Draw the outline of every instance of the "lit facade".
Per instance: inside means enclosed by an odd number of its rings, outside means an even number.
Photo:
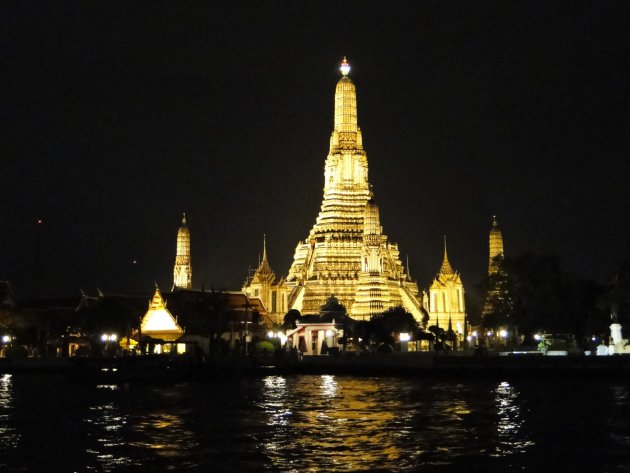
[[[246,280],[242,288],[242,292],[252,299],[259,299],[274,324],[282,324],[284,316],[288,310],[287,305],[288,293],[283,278],[278,279],[269,264],[267,256],[266,245],[266,238],[264,238],[263,245],[263,254],[262,259],[253,275]]]
[[[489,251],[488,274],[490,281],[490,285],[486,294],[482,314],[484,317],[492,312],[495,308],[492,301],[502,300],[501,290],[498,284],[497,276],[504,274],[502,269],[504,254],[504,249],[502,232],[497,223],[496,216],[493,216],[492,225],[489,234]]]
[[[489,235],[489,257],[488,274],[491,275],[497,273],[500,269],[500,261],[504,256],[503,237],[495,216],[493,216],[492,226]]]
[[[174,267],[174,276],[173,289],[180,288],[190,289],[192,285],[191,249],[190,246],[190,231],[187,225],[186,216],[184,212],[182,219],[181,225],[178,231],[177,238],[176,257]]]
[[[463,335],[465,330],[465,310],[464,287],[458,272],[453,269],[448,259],[446,244],[446,238],[444,244],[444,258],[439,273],[434,279],[429,289],[428,303],[428,307],[430,318],[428,325],[435,325],[439,322],[442,327],[447,327],[450,319],[453,330],[457,333]]]
[[[420,321],[422,317],[417,284],[411,280],[400,260],[398,245],[390,242],[380,226],[379,214],[368,179],[368,163],[357,118],[356,86],[348,76],[349,66],[344,58],[341,69],[342,75],[336,86],[334,106],[334,128],[331,135],[329,152],[325,163],[323,199],[320,212],[313,227],[305,240],[299,242],[295,250],[294,259],[284,284],[288,293],[287,309],[296,309],[303,313],[317,313],[330,295],[335,295],[353,318],[366,319],[393,306],[402,305]]]
[[[141,335],[165,341],[174,341],[183,335],[184,331],[178,324],[176,318],[167,310],[165,302],[158,288],[156,288],[154,295],[150,303],[147,311],[141,321],[140,331]]]

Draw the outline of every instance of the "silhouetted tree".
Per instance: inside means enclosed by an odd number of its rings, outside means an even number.
[[[370,320],[370,330],[372,338],[378,343],[391,344],[395,341],[395,333],[407,332],[414,336],[421,330],[418,323],[411,313],[408,312],[401,306],[391,308],[380,314],[374,315]]]
[[[290,309],[285,315],[283,320],[282,329],[286,331],[287,330],[292,330],[296,328],[296,322],[301,318],[301,314],[299,310],[295,309]]]

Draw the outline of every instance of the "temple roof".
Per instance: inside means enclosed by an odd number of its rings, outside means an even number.
[[[179,326],[176,320],[166,307],[166,304],[160,293],[159,288],[156,287],[154,295],[149,304],[149,307],[141,322],[141,334],[148,335],[154,338],[159,338],[167,341],[171,341],[175,340],[184,333],[183,329]]]

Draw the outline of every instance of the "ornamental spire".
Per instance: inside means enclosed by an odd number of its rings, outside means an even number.
[[[344,55],[340,68],[340,70],[343,76],[347,76],[349,73],[351,68],[348,62],[346,57]]]
[[[493,216],[492,226],[489,235],[489,261],[488,274],[493,274],[499,271],[501,263],[500,262],[504,255],[503,239],[501,230],[498,225],[495,214]]]
[[[263,253],[262,260],[263,262],[267,261],[266,246],[266,234],[263,234]]]
[[[337,84],[335,96],[335,115],[334,130],[340,133],[356,133],[358,131],[357,118],[356,90],[352,81],[348,76],[351,67],[344,56],[340,69],[342,77]],[[356,135],[352,138],[356,141]]]
[[[444,275],[449,274],[453,274],[454,272],[448,258],[447,252],[446,235],[444,235],[444,255],[442,265],[440,271],[440,273]]]
[[[187,225],[186,215],[183,212],[181,225],[178,231],[177,236],[176,256],[174,268],[174,277],[173,288],[184,288],[189,289],[192,287],[191,282],[192,275],[190,241],[190,230]]]

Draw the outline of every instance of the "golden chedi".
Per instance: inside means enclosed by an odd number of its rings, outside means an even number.
[[[191,282],[192,280],[191,255],[190,246],[190,231],[187,225],[186,216],[184,212],[182,219],[181,226],[178,231],[177,237],[176,256],[174,267],[174,276],[173,289],[180,288],[190,289],[192,286]]]
[[[417,284],[411,281],[400,260],[397,244],[389,242],[380,225],[378,208],[373,199],[368,177],[368,164],[357,119],[357,105],[355,85],[348,76],[350,67],[345,58],[341,66],[342,77],[336,85],[335,100],[334,127],[330,140],[330,148],[325,165],[323,200],[320,212],[307,238],[297,244],[292,264],[285,282],[288,298],[288,309],[296,309],[304,313],[318,313],[320,308],[331,295],[335,295],[353,317],[360,319],[366,319],[393,306],[402,305],[420,321],[422,317]]]

